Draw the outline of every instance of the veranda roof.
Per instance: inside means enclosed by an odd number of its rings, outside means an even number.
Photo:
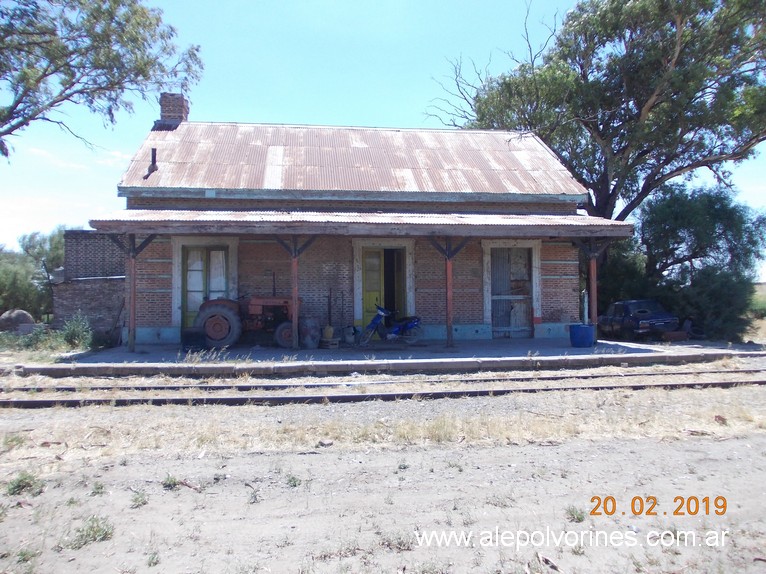
[[[233,234],[268,234],[383,236],[445,236],[522,238],[527,237],[620,238],[632,236],[632,225],[628,223],[583,215],[518,215],[487,213],[476,214],[458,213],[430,214],[373,212],[237,211],[188,210],[131,210],[119,211],[113,215],[89,221],[95,230],[109,233],[158,234]]]

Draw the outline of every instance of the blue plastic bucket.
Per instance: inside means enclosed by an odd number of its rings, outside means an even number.
[[[595,325],[577,324],[571,324],[569,327],[571,346],[582,348],[591,347],[596,343],[595,329]]]

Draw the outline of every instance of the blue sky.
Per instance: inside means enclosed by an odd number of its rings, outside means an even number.
[[[190,91],[190,120],[399,127],[442,127],[441,122],[426,115],[434,100],[446,95],[439,82],[449,82],[452,60],[460,58],[496,73],[512,68],[507,52],[523,54],[526,48],[522,37],[526,0],[249,0],[219,0],[214,4],[169,0],[146,0],[146,4],[163,9],[165,21],[178,28],[180,45],[201,44],[205,70],[202,81]],[[9,161],[0,159],[0,244],[16,249],[18,236],[35,231],[49,232],[60,223],[71,228],[86,228],[88,220],[124,207],[124,200],[117,197],[116,186],[131,157],[160,113],[158,103],[137,101],[133,115],[119,114],[116,127],[105,126],[100,118],[74,106],[63,108],[58,119],[66,120],[72,129],[95,145],[91,148],[50,124],[36,123],[9,140],[13,152]],[[734,169],[734,180],[740,191],[739,199],[757,208],[766,209],[766,149],[762,146],[760,157]],[[575,0],[533,0],[528,26],[535,45],[545,39],[557,13],[560,20]],[[761,274],[766,281],[766,264]]]

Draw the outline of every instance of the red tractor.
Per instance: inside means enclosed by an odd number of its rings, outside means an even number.
[[[195,329],[200,329],[204,334],[207,347],[226,347],[236,344],[243,333],[271,333],[276,344],[285,348],[292,347],[292,326],[293,312],[290,298],[271,296],[273,297],[250,297],[241,298],[237,301],[229,299],[218,299],[206,301],[201,305],[193,325]]]

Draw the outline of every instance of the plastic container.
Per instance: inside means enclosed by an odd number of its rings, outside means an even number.
[[[595,325],[579,324],[571,324],[569,327],[571,347],[583,348],[592,347],[596,341]]]

